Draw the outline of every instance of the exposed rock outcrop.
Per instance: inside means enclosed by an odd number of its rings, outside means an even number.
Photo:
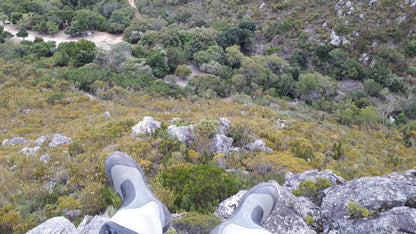
[[[331,224],[333,228],[329,233],[375,233],[379,234],[402,233],[415,233],[416,227],[416,209],[412,209],[408,207],[395,207],[388,211],[382,213],[372,218],[366,219],[342,219],[336,220]]]
[[[3,140],[2,144],[4,145],[8,144],[13,145],[20,144],[24,144],[26,143],[26,139],[25,141],[22,137],[13,137],[15,138],[7,139]]]
[[[33,156],[36,155],[37,151],[41,149],[40,148],[39,146],[34,146],[36,147],[25,147],[19,151],[21,152],[19,153],[22,153],[29,156]]]
[[[86,215],[83,220],[79,225],[76,231],[81,234],[82,233],[98,233],[101,227],[104,223],[110,219],[111,218],[106,215],[101,215],[99,216],[97,215],[93,217],[93,216]]]
[[[193,125],[187,126],[183,126],[170,125],[167,129],[169,134],[170,134],[177,137],[179,141],[183,141],[183,142],[187,143],[193,140]]]
[[[391,220],[393,215],[397,215],[404,209],[397,209],[393,210],[389,213],[382,211],[397,207],[409,206],[413,209],[407,212],[414,213],[416,195],[416,170],[410,170],[403,173],[394,173],[381,176],[371,177],[365,177],[350,181],[342,185],[332,186],[324,191],[324,196],[321,208],[323,219],[325,233],[339,229],[341,224],[351,223],[346,219],[350,218],[347,212],[347,207],[350,202],[359,204],[373,213],[375,217],[368,220],[353,221],[354,225],[358,222],[375,222],[374,219],[382,220],[382,217],[390,217]],[[395,224],[401,225],[398,220]],[[370,224],[361,224],[363,227]],[[345,226],[344,230],[349,230]],[[382,229],[385,230],[392,230],[390,229]],[[402,228],[398,226],[395,228]]]
[[[333,173],[331,170],[319,171],[317,169],[313,170],[307,171],[303,173],[296,174],[289,172],[285,175],[285,183],[282,185],[287,188],[291,191],[297,189],[300,183],[304,182],[306,180],[311,180],[315,182],[317,178],[326,178],[334,185],[344,184],[345,183],[345,179]]]
[[[219,125],[217,127],[217,133],[220,134],[225,134],[228,127],[232,126],[231,122],[226,118],[220,118],[219,121]]]
[[[157,129],[161,127],[161,122],[155,121],[152,117],[146,116],[145,116],[142,121],[141,121],[133,127],[132,128],[132,134],[136,136],[140,134],[151,134]]]
[[[36,234],[55,233],[66,233],[68,234],[77,233],[77,231],[75,225],[70,222],[69,220],[62,216],[58,216],[60,217],[55,217],[47,220],[38,226],[31,230],[26,233],[29,234]]]
[[[72,139],[68,137],[60,135],[61,134],[55,134],[53,138],[52,138],[50,143],[49,144],[50,147],[57,147],[64,144],[68,144],[72,143]]]
[[[232,149],[232,145],[233,139],[221,134],[215,134],[212,139],[212,144],[211,151],[218,154],[219,153],[226,155],[229,154],[231,149]]]
[[[244,148],[244,149],[249,151],[253,151],[257,150],[270,152],[274,150],[270,149],[272,148],[266,147],[265,142],[264,140],[256,140],[256,141],[245,145]]]

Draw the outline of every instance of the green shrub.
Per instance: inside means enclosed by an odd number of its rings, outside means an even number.
[[[369,217],[370,213],[368,209],[364,208],[361,208],[361,205],[353,202],[349,202],[351,203],[348,203],[347,210],[348,208],[347,212],[351,219],[352,218],[365,218]]]
[[[201,212],[213,212],[220,201],[224,200],[239,190],[236,185],[236,181],[228,175],[226,174],[224,169],[216,167],[212,167],[204,164],[205,165],[200,165],[182,168],[172,166],[167,168],[160,176],[163,186],[172,189],[177,193],[177,197],[175,200],[176,209],[173,211],[182,210],[193,210]]]
[[[313,217],[308,215],[309,216],[306,216],[305,220],[308,225],[311,225],[312,224],[314,220]]]
[[[217,132],[218,121],[208,117],[203,119],[195,126],[195,130],[199,132],[198,133],[210,138],[216,134]]]
[[[307,180],[299,184],[299,185],[298,189],[292,191],[292,193],[296,196],[303,196],[308,198],[314,203],[319,206],[322,202],[322,191],[327,188],[332,186],[331,182],[326,178],[319,178],[314,182],[311,180]]]
[[[221,223],[221,219],[213,214],[202,214],[195,212],[194,212],[183,213],[182,218],[178,218],[173,220],[173,223],[176,227],[177,232],[181,234],[184,233],[192,233],[199,234],[208,233],[215,227]]]

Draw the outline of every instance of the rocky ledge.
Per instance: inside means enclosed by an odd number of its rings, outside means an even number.
[[[416,170],[411,170],[401,173],[397,172],[381,176],[360,178],[348,182],[328,170],[321,172],[315,170],[297,174],[287,174],[285,185],[280,185],[274,181],[270,181],[279,191],[278,205],[263,225],[268,230],[274,233],[288,234],[293,233],[383,233],[416,233]],[[99,227],[107,220],[109,216],[86,216],[78,228],[63,217],[56,217],[46,221],[32,230],[28,233],[98,233]],[[314,181],[320,177],[326,177],[333,185],[322,191],[322,203],[319,207],[306,197],[297,197],[291,193],[302,181],[310,180]],[[214,214],[225,220],[229,218],[238,205],[239,201],[246,191],[242,190],[235,195],[221,202]],[[347,206],[352,203],[357,204],[362,210],[366,210],[365,215],[352,215]]]

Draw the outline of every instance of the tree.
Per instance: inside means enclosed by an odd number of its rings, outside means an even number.
[[[164,59],[164,55],[159,51],[153,51],[147,56],[146,60],[146,64],[152,67],[154,75],[158,77],[162,77],[169,72],[169,68],[166,64]]]
[[[25,28],[21,27],[17,34],[16,35],[17,37],[21,37],[24,41],[24,38],[28,36],[28,33]]]
[[[13,36],[10,32],[6,31],[4,31],[4,26],[0,25],[0,43],[4,43],[6,39],[13,37]]]

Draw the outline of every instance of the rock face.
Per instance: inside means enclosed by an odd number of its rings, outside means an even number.
[[[21,150],[19,151],[22,153],[29,156],[33,156],[36,155],[37,151],[41,148],[38,146],[34,146],[36,147],[25,147]]]
[[[371,223],[365,224],[361,222],[376,222],[376,220],[383,220],[383,217],[388,217],[389,222],[396,222],[396,225],[404,225],[404,220],[398,220],[392,217],[399,217],[403,213],[415,214],[416,188],[416,170],[410,170],[403,173],[395,173],[374,177],[365,177],[350,181],[342,185],[337,185],[324,190],[324,196],[321,208],[323,219],[325,233],[342,228],[342,230],[347,230],[352,227],[345,227],[350,221],[344,219],[350,218],[347,212],[347,206],[349,202],[353,202],[359,204],[363,207],[374,213],[375,217],[368,220],[359,220],[352,223],[360,223],[363,228]],[[384,233],[390,233],[389,229],[380,228],[376,230],[384,231]],[[395,226],[399,231],[407,227]],[[405,205],[412,209],[409,210],[405,209]],[[408,224],[416,225],[414,221]],[[386,213],[382,210],[388,210],[392,209]],[[398,208],[393,210],[392,208]]]
[[[316,179],[321,178],[326,178],[334,185],[344,184],[345,182],[344,178],[338,176],[331,171],[332,170],[319,171],[315,169],[316,170],[307,171],[303,173],[295,174],[288,172],[285,176],[285,183],[282,185],[287,188],[291,191],[297,189],[300,183],[305,182],[303,181],[309,180],[316,181]]]
[[[88,215],[86,216],[85,216],[83,220],[79,225],[77,229],[77,233],[98,233],[101,227],[104,223],[110,219],[111,218],[106,215],[96,216],[93,217]]]
[[[360,219],[345,219],[337,220],[331,225],[340,233],[378,233],[382,234],[399,233],[415,233],[416,229],[416,209],[412,209],[408,207],[395,207],[388,211],[382,213],[374,218],[370,218],[366,220]]]
[[[145,116],[142,121],[141,121],[133,127],[132,128],[133,135],[138,136],[136,135],[143,134],[147,134],[145,133],[151,134],[157,129],[161,127],[161,122],[155,121],[152,117],[146,116]]]
[[[77,233],[77,231],[75,225],[70,222],[69,220],[62,216],[58,217],[55,217],[48,220],[31,230],[26,233],[29,234],[35,234],[54,233],[69,233],[67,234]]]
[[[226,155],[230,153],[231,148],[233,140],[230,138],[224,135],[220,134],[215,134],[213,137],[211,151],[217,153],[217,154],[220,153]]]
[[[193,140],[193,129],[192,125],[188,126],[183,126],[170,125],[167,129],[169,134],[177,137],[179,141],[183,141],[183,142],[187,143]]]
[[[225,134],[228,127],[232,126],[231,122],[226,118],[220,118],[219,121],[219,125],[217,127],[217,133],[220,134]]]
[[[216,216],[220,217],[222,221],[226,220],[227,219],[232,215],[234,211],[237,207],[242,197],[247,191],[248,190],[240,190],[238,193],[232,196],[221,202],[218,206],[218,207],[214,213]]]
[[[49,144],[50,147],[57,147],[64,144],[68,144],[72,143],[72,139],[68,137],[60,135],[61,134],[55,134],[53,138],[52,138],[50,143]]]
[[[244,150],[245,149],[249,151],[253,151],[257,150],[270,152],[274,150],[270,149],[272,148],[266,147],[264,140],[256,140],[255,142],[251,143],[248,144],[244,146]]]
[[[8,144],[12,145],[21,144],[25,144],[26,142],[27,141],[20,137],[15,137],[11,139],[6,139],[1,143],[4,145]]]

